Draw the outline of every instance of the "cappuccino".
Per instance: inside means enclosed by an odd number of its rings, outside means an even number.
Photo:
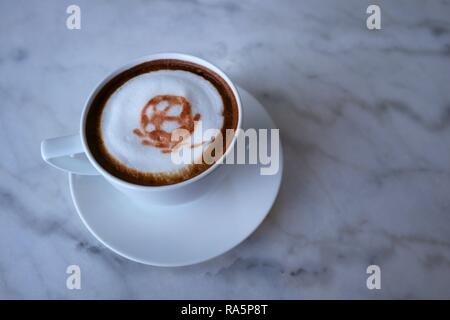
[[[158,186],[173,184],[187,180],[206,170],[212,164],[198,161],[215,140],[214,136],[205,137],[201,131],[216,131],[224,137],[227,129],[236,129],[238,120],[238,110],[236,98],[233,92],[225,80],[213,71],[203,66],[182,60],[166,59],[146,62],[133,67],[115,76],[102,87],[94,99],[87,113],[85,131],[88,147],[95,159],[106,171],[122,180],[139,185]],[[193,155],[192,163],[177,164],[172,161],[171,156],[173,152],[179,152],[181,148],[191,150]],[[173,139],[172,133],[181,128],[186,136],[183,142]],[[220,139],[224,151],[228,147],[226,139]]]

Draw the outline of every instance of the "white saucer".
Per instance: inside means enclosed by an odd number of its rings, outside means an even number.
[[[191,203],[174,206],[157,206],[144,208],[136,206],[127,198],[115,189],[100,176],[85,176],[70,174],[69,178],[71,194],[76,208],[82,220],[91,233],[104,245],[121,256],[141,263],[158,266],[182,266],[198,263],[220,255],[233,248],[249,236],[260,224],[269,212],[279,190],[283,168],[282,150],[280,145],[280,169],[276,175],[260,175],[260,165],[226,165],[229,174],[221,183],[219,188]],[[245,90],[239,89],[243,106],[243,128],[275,128],[274,124],[260,103]]]

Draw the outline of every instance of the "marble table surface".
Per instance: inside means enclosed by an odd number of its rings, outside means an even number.
[[[381,6],[382,30],[371,31],[366,28],[366,10],[371,1],[362,0],[330,1],[191,0],[183,1],[74,1],[81,9],[81,30],[67,30],[66,23],[68,1],[22,1],[4,0],[0,5],[0,298],[87,299],[106,298],[211,298],[450,298],[450,20],[450,1],[373,1]],[[151,267],[126,260],[103,247],[83,226],[72,203],[66,174],[45,165],[40,156],[40,140],[76,132],[83,103],[93,87],[110,71],[134,58],[161,51],[184,52],[204,57],[224,69],[234,81],[255,95],[264,105],[280,129],[285,155],[285,172],[280,194],[268,217],[254,234],[239,246],[218,258],[194,266],[175,268]],[[82,272],[82,290],[66,289],[66,267],[72,264],[80,265]],[[373,264],[381,267],[381,290],[367,290],[366,267]]]

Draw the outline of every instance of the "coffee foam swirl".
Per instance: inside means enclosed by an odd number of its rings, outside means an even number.
[[[177,145],[170,142],[170,134],[174,129],[181,128],[188,130],[193,137],[194,159],[201,156],[203,149],[202,133],[196,132],[197,128],[194,121],[201,119],[202,123],[202,131],[209,129],[216,129],[221,130],[224,124],[224,108],[222,97],[213,84],[199,75],[183,70],[160,70],[142,74],[130,79],[124,83],[110,96],[105,105],[102,113],[100,131],[103,143],[110,156],[123,166],[142,173],[163,174],[173,175],[182,172],[190,165],[172,163],[170,152]]]

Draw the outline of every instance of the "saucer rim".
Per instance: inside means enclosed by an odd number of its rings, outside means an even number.
[[[149,259],[144,260],[130,255],[122,251],[111,246],[94,231],[86,220],[78,204],[75,194],[74,179],[77,174],[69,173],[69,185],[71,198],[77,213],[84,225],[97,241],[116,254],[129,260],[146,265],[160,267],[177,267],[190,266],[209,261],[226,253],[237,247],[250,237],[260,226],[270,213],[278,197],[283,178],[284,170],[284,159],[281,139],[280,138],[279,155],[279,170],[277,174],[279,176],[278,185],[273,193],[273,199],[271,200],[271,204],[264,215],[262,215],[247,234],[247,235],[228,248],[206,258],[193,259],[191,260],[178,263],[163,263],[149,260]],[[241,90],[241,98],[247,94],[251,97],[256,100],[266,113],[270,123],[270,128],[276,128],[273,120],[260,102],[250,93],[240,86],[236,86],[239,92]],[[195,206],[196,201],[191,203],[187,203],[188,206]],[[154,206],[164,209],[164,206]],[[198,201],[206,201],[203,199],[198,199]],[[101,178],[103,177],[97,176],[94,178]]]

